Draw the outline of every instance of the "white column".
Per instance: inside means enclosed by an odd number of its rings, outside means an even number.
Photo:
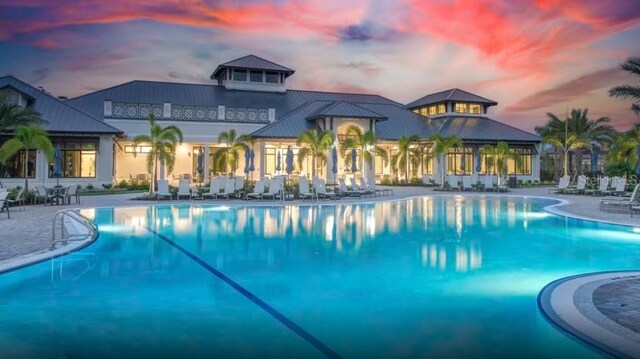
[[[113,141],[111,136],[100,136],[97,150],[95,168],[95,173],[97,181],[101,183],[112,183],[114,180],[113,174],[115,174],[113,170],[115,165],[113,153]]]
[[[204,145],[204,149],[203,168],[203,184],[208,185],[210,181],[209,164],[210,151],[209,146],[210,148],[210,143],[205,141]]]
[[[266,160],[265,141],[261,139],[260,144],[260,152],[258,157],[259,159],[259,179],[261,179],[265,177]],[[255,167],[255,162],[254,164]],[[255,157],[254,160],[255,161]]]

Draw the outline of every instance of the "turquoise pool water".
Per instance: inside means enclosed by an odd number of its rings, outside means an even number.
[[[543,319],[536,308],[536,296],[543,286],[555,279],[579,273],[640,268],[639,235],[632,228],[568,219],[541,212],[552,200],[489,196],[485,197],[433,197],[374,204],[273,207],[174,206],[90,209],[81,212],[97,222],[101,235],[95,243],[73,254],[0,275],[0,357],[175,357],[187,354],[191,357],[346,357],[350,358],[479,357],[598,357],[598,354],[564,336]]]

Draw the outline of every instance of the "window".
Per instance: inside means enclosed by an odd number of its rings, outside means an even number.
[[[446,170],[448,175],[471,175],[474,169],[473,166],[473,151],[472,147],[453,147],[449,149],[447,156],[447,166]]]
[[[279,83],[279,73],[275,72],[266,72],[266,82],[269,83]]]
[[[250,81],[253,82],[263,82],[263,75],[262,71],[251,71],[250,74]]]
[[[234,69],[233,72],[233,80],[236,81],[247,81],[247,71],[245,70],[240,70]]]
[[[414,113],[419,114],[420,112],[420,108],[414,108],[413,111]]]
[[[429,112],[428,112],[430,116],[436,115],[437,113],[437,107],[436,105],[432,105],[430,106],[429,107]]]
[[[475,114],[480,114],[482,110],[482,106],[479,104],[469,104],[469,112]]]
[[[11,158],[5,163],[0,163],[0,176],[4,178],[24,178],[25,150],[21,150]],[[27,164],[28,162],[27,170],[29,178],[35,178],[36,158],[36,151],[30,149]]]
[[[446,113],[446,104],[443,103],[443,104],[436,105],[438,106],[438,110],[437,112],[438,114],[442,114]]]
[[[506,159],[507,164],[507,175],[532,175],[532,150],[529,148],[510,148],[509,151],[514,155]],[[480,174],[498,175],[498,168],[497,161],[491,157],[483,155],[481,158],[481,169]]]
[[[96,150],[97,144],[94,142],[53,142],[54,146],[60,148],[62,155],[62,165],[61,178],[92,178],[96,177]],[[53,178],[55,162],[49,162],[49,178]]]
[[[465,113],[469,112],[467,110],[468,104],[466,103],[455,103],[455,112],[458,113]]]
[[[125,153],[149,153],[151,150],[151,146],[142,146],[125,145]]]
[[[421,107],[420,110],[420,115],[425,116],[427,116],[427,107]]]

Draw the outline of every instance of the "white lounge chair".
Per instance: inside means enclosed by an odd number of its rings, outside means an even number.
[[[308,180],[306,176],[299,176],[298,185],[298,194],[301,199],[317,199],[317,197],[316,193],[312,192],[310,188]]]
[[[229,199],[231,195],[235,196],[235,179],[233,178],[227,178],[224,183],[223,191],[215,194],[215,198],[222,197]]]
[[[6,210],[7,214],[7,218],[10,219],[10,212],[7,199],[9,192],[7,191],[3,191],[1,192],[0,193],[0,210]]]
[[[548,190],[550,194],[557,193],[564,193],[566,190],[569,184],[569,177],[565,176],[561,177],[556,188]]]
[[[316,195],[317,193],[318,198],[329,199],[335,199],[336,197],[335,193],[329,192],[326,191],[326,187],[325,183],[322,179],[316,178],[314,178],[312,184],[314,188]]]
[[[263,194],[261,198],[266,199],[264,198],[268,197],[275,200],[277,198],[282,198],[281,193],[283,189],[283,181],[282,177],[277,177],[275,178],[270,180],[269,187],[268,191],[264,193]]]
[[[182,179],[179,179],[179,184],[178,191],[176,195],[176,199],[180,199],[180,197],[182,197],[186,196],[187,198],[191,198],[190,183],[190,179],[186,178]]]
[[[357,196],[359,197],[365,194],[365,192],[360,190],[354,189],[349,190],[344,179],[338,179],[340,191],[342,197],[347,196]]]
[[[493,177],[491,176],[485,176],[484,185],[484,190],[487,191],[494,191]]]
[[[376,196],[380,193],[383,195],[392,194],[393,194],[393,190],[388,188],[382,189],[377,188],[375,181],[369,181],[371,180],[365,178],[364,181],[368,189],[373,190]]]
[[[220,193],[221,189],[222,179],[220,178],[215,178],[211,180],[210,184],[209,191],[205,193],[203,193],[202,197],[205,198],[209,197],[214,198],[216,198],[216,194]]]
[[[566,189],[566,193],[571,194],[573,194],[578,193],[576,194],[584,193],[587,181],[587,177],[581,174],[578,178],[576,188],[570,188]]]
[[[462,179],[462,185],[461,190],[463,191],[472,190],[472,180],[471,176],[463,176]]]
[[[376,193],[367,188],[367,186],[358,186],[357,182],[356,182],[355,178],[351,177],[349,179],[352,190],[357,190],[363,192],[365,196],[368,195],[372,195]],[[361,176],[361,183],[363,179]]]
[[[449,186],[449,188],[450,190],[459,189],[459,187],[457,177],[459,176],[455,176],[449,175],[451,176],[446,176],[446,181]]]
[[[14,199],[8,199],[7,197],[7,206],[8,206],[13,203],[17,203],[19,209],[24,210],[25,208],[24,188],[21,188],[16,195]]]
[[[613,207],[628,207],[631,211],[633,217],[633,211],[631,207],[635,205],[635,206],[640,205],[637,196],[639,187],[640,189],[640,184],[636,184],[632,193],[630,197],[606,197],[600,200],[600,210],[606,210]]]
[[[606,191],[607,191],[609,183],[609,177],[605,176],[600,179],[599,187],[598,189],[586,190],[585,191],[586,194],[593,194],[593,195],[597,194],[601,194]]]
[[[428,174],[423,174],[422,177],[422,181],[424,185],[428,185],[432,184],[430,182],[430,175]]]
[[[164,179],[162,180],[158,180],[157,183],[157,190],[155,194],[157,200],[168,197],[170,201],[172,199],[172,195],[169,190],[168,180]]]
[[[245,194],[245,198],[250,199],[261,199],[265,191],[265,180],[258,180],[254,188],[253,192]]]
[[[610,190],[608,189],[604,191],[602,191],[602,195],[623,195],[625,192],[626,182],[626,178],[624,177],[614,177],[612,181],[612,185],[614,188]]]

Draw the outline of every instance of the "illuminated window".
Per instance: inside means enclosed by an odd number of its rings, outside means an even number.
[[[263,75],[262,71],[251,71],[250,74],[250,81],[253,82],[263,82]]]
[[[438,110],[437,112],[438,114],[442,114],[446,113],[446,106],[444,103],[442,104],[437,105]]]
[[[151,146],[141,146],[125,145],[125,153],[149,153],[151,150]]]
[[[233,80],[236,81],[247,81],[247,71],[245,70],[240,70],[234,69],[233,72]]]
[[[427,108],[425,107],[421,107],[420,110],[420,115],[425,116],[427,116]]]
[[[515,155],[506,159],[507,175],[532,175],[532,158],[533,156],[531,148],[510,148],[509,152]],[[481,158],[481,167],[480,174],[485,174],[494,175],[498,174],[498,161],[493,158],[493,156],[487,156],[483,155]]]
[[[269,83],[279,83],[279,74],[276,72],[266,72],[266,82]]]
[[[468,109],[468,104],[466,103],[455,103],[455,112],[458,113],[466,113],[468,112],[467,107]]]
[[[61,159],[62,165],[61,178],[92,178],[96,177],[96,148],[97,146],[95,142],[54,142],[53,145],[61,150],[62,157]],[[55,162],[51,162],[49,165],[49,178],[53,178]]]
[[[420,113],[420,109],[418,108],[416,108],[412,110],[414,113],[419,114]]]
[[[447,156],[447,174],[452,175],[471,175],[473,172],[473,159],[473,147],[453,147],[449,149]]]
[[[429,107],[429,115],[432,116],[437,114],[437,107],[436,105],[432,105],[430,106]]]
[[[482,106],[479,104],[469,104],[469,112],[475,114],[480,114],[482,110]]]

